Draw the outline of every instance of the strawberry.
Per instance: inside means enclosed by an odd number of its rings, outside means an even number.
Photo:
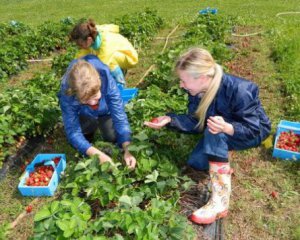
[[[276,146],[278,148],[283,149],[288,151],[299,152],[300,146],[300,134],[296,134],[292,131],[288,131],[290,132],[281,132],[278,138]]]
[[[273,191],[272,191],[270,195],[275,199],[277,199],[279,194],[277,193],[279,192]]]
[[[32,210],[33,209],[31,205],[28,205],[28,207],[27,205],[25,209],[27,213],[30,213]]]
[[[159,123],[159,122],[158,118],[153,118],[149,121],[152,123],[156,123],[155,124]]]

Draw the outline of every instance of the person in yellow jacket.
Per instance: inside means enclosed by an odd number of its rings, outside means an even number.
[[[97,56],[100,60],[108,66],[113,76],[117,83],[121,88],[125,86],[125,77],[123,72],[130,68],[134,67],[138,62],[138,56],[137,52],[127,38],[119,34],[119,26],[111,24],[105,25],[96,25],[92,19],[90,19],[85,22],[78,23],[71,32],[70,36],[73,41],[80,47],[80,49],[74,58],[79,58],[89,54],[93,54]]]

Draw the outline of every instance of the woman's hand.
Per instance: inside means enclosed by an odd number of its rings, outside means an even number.
[[[106,162],[108,162],[112,165],[114,165],[114,164],[111,158],[106,154],[98,149],[94,147],[90,147],[90,149],[89,147],[86,153],[89,156],[98,155],[100,165],[101,164],[102,164]]]
[[[154,118],[149,121],[145,121],[144,124],[144,125],[154,129],[159,129],[163,127],[169,123],[171,122],[171,118],[168,116],[159,116],[161,117]]]
[[[136,165],[136,160],[134,156],[127,150],[125,150],[124,154],[124,158],[125,162],[129,169],[134,169]]]
[[[218,116],[211,116],[207,121],[207,125],[208,129],[212,134],[225,133],[232,136],[234,134],[234,130],[232,124],[226,122],[223,118],[224,117]]]
[[[126,164],[130,169],[134,169],[136,165],[136,160],[134,156],[129,152],[128,147],[130,144],[130,142],[129,141],[122,143],[122,147],[124,151],[124,159]]]

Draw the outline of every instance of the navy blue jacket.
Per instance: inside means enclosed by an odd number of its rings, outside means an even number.
[[[64,126],[68,141],[83,154],[86,154],[87,149],[92,146],[85,138],[82,132],[79,119],[79,115],[83,115],[98,119],[98,116],[111,115],[115,131],[117,136],[117,140],[120,145],[125,142],[131,140],[131,132],[126,113],[125,112],[123,102],[118,88],[115,81],[111,75],[108,66],[103,63],[94,55],[87,55],[81,59],[83,59],[93,65],[99,73],[101,81],[101,97],[99,100],[99,106],[97,110],[94,110],[88,106],[80,103],[76,96],[69,96],[64,92],[69,88],[67,80],[68,73],[73,65],[79,60],[76,59],[71,62],[66,73],[63,77],[60,90],[58,96],[61,109]]]
[[[244,141],[251,140],[259,136],[260,136],[262,141],[264,139],[269,135],[271,128],[271,123],[262,106],[259,97],[259,90],[256,84],[250,81],[228,74],[223,74],[222,80],[219,89],[215,98],[208,109],[206,116],[206,119],[211,116],[222,116],[226,122],[231,123],[234,129],[234,134],[232,137],[235,139]],[[189,95],[188,109],[188,113],[179,115],[172,113],[167,114],[172,118],[169,127],[175,128],[181,131],[191,133],[200,132],[196,126],[199,120],[194,115],[201,100],[201,97]],[[206,121],[205,122],[205,128],[206,126]]]

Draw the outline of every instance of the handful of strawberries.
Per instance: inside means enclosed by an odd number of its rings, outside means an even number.
[[[300,134],[297,134],[292,131],[287,131],[289,132],[281,132],[277,141],[276,147],[282,149],[295,152],[300,152]]]
[[[36,166],[34,167],[34,171],[30,172],[29,176],[25,181],[25,185],[30,186],[48,186],[49,183],[52,177],[54,170],[53,166],[49,166],[43,165],[41,166]],[[54,162],[57,166],[61,158],[59,157],[54,157],[56,158],[52,159]]]

